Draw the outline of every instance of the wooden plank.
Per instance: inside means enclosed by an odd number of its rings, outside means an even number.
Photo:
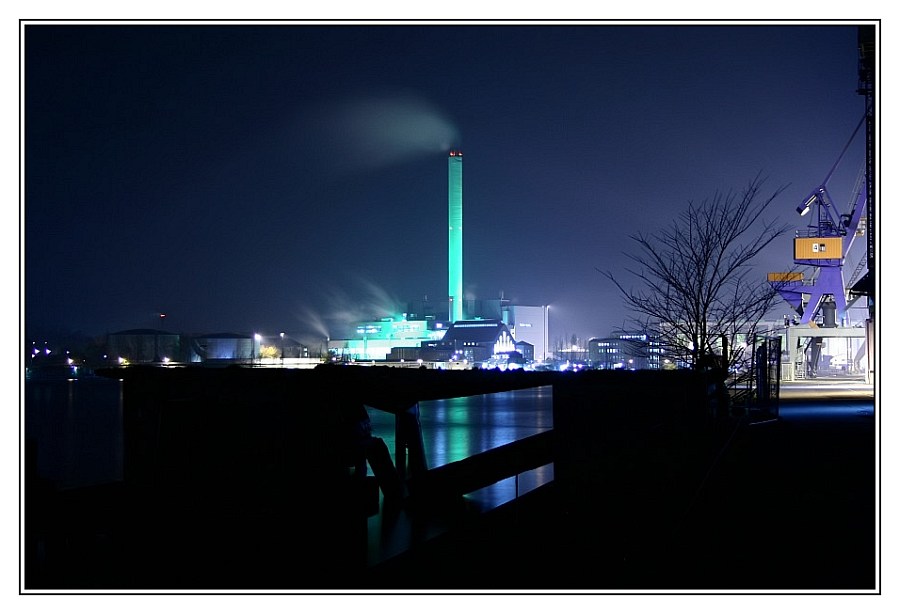
[[[554,431],[548,430],[472,456],[452,463],[431,469],[417,477],[409,479],[410,494],[417,497],[437,498],[460,496],[491,485],[499,481],[553,462],[554,458]]]

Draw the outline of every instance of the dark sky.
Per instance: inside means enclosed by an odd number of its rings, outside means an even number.
[[[167,313],[165,328],[189,333],[238,332],[333,334],[341,320],[387,316],[413,300],[447,297],[447,152],[452,146],[464,151],[464,278],[466,295],[486,300],[503,295],[519,305],[551,305],[551,338],[604,336],[629,318],[614,287],[596,269],[622,270],[632,233],[660,228],[679,215],[690,201],[741,189],[759,172],[768,177],[767,192],[789,183],[771,213],[800,229],[806,223],[794,209],[827,176],[864,113],[864,98],[857,93],[857,26],[851,25],[687,25],[671,22],[664,25],[429,25],[31,24],[24,29],[24,240],[26,336],[76,332],[92,335],[159,324],[158,313]],[[863,158],[860,132],[827,186],[841,210],[846,208]],[[759,275],[792,267],[791,237],[784,238],[760,259]]]

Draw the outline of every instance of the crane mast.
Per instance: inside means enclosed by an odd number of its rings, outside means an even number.
[[[845,317],[848,304],[848,291],[843,272],[844,264],[856,237],[865,234],[869,236],[868,253],[873,255],[871,204],[868,197],[872,194],[871,182],[871,149],[869,141],[872,122],[872,83],[870,63],[865,59],[872,54],[867,48],[861,27],[860,34],[860,86],[857,92],[866,96],[866,111],[841,153],[821,184],[811,191],[796,209],[801,217],[813,213],[806,229],[797,231],[794,240],[794,265],[814,267],[813,277],[807,281],[801,272],[769,273],[768,281],[800,316],[799,325],[809,325],[822,312],[824,304],[830,299],[834,301],[835,317],[839,321]],[[828,183],[862,126],[866,126],[867,148],[866,162],[857,179],[848,211],[844,214],[838,211],[828,191]],[[872,273],[875,260],[870,256],[867,262]],[[869,211],[866,224],[862,224],[863,213]]]
[[[867,383],[874,374],[875,279],[875,209],[874,205],[875,157],[875,26],[859,26],[858,31],[858,94],[865,96],[865,113],[841,153],[821,184],[814,188],[797,206],[797,213],[810,221],[807,226],[796,231],[793,241],[794,268],[790,272],[768,273],[768,282],[799,316],[790,327],[785,320],[785,346],[787,350],[787,362],[782,363],[783,377],[788,381],[804,377],[817,377],[820,359],[828,349],[844,355],[846,367],[843,373],[864,371]],[[847,211],[838,210],[828,190],[829,180],[862,127],[865,127],[865,158],[852,192]],[[866,254],[853,271],[849,284],[845,279],[843,269],[856,238],[866,236]],[[868,317],[864,328],[850,324],[846,309],[860,296],[868,297]],[[846,348],[841,349],[825,342],[846,339]],[[812,275],[806,280],[799,267],[813,267]],[[863,346],[851,344],[852,339],[864,339]],[[857,281],[864,268],[867,272]]]

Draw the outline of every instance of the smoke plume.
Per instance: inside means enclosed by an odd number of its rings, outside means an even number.
[[[341,101],[308,113],[306,131],[319,144],[317,154],[326,157],[330,167],[345,172],[357,170],[373,170],[405,162],[423,154],[446,151],[459,141],[459,133],[454,124],[434,104],[414,95],[372,97]]]

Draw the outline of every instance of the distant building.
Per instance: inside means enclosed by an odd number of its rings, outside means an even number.
[[[527,362],[546,362],[550,357],[548,321],[549,308],[545,306],[508,305],[504,311],[504,320],[517,342],[527,342],[532,346],[531,357]]]
[[[249,362],[259,356],[259,341],[252,335],[232,333],[219,333],[194,337],[191,342],[191,362],[213,363],[218,362]]]
[[[283,333],[276,335],[262,335],[259,341],[260,349],[260,353],[265,348],[272,350],[272,355],[276,358],[309,358],[309,348],[297,340]]]
[[[516,351],[520,354],[525,364],[528,364],[534,362],[534,356],[535,352],[533,344],[525,341],[516,341],[515,346]]]
[[[328,350],[336,359],[355,361],[373,361],[394,360],[388,356],[400,348],[415,348],[417,352],[423,342],[439,341],[447,331],[443,322],[430,319],[424,320],[409,320],[404,316],[382,318],[376,321],[366,321],[358,323],[353,337],[345,339],[333,339],[329,341]]]
[[[588,355],[591,366],[596,369],[622,369],[629,370],[660,369],[662,362],[662,352],[660,344],[645,332],[619,332],[609,337],[603,338],[591,338],[588,343]]]
[[[108,354],[113,361],[117,361],[121,364],[132,364],[174,361],[183,360],[182,351],[181,335],[153,329],[132,329],[109,334],[107,340]]]
[[[464,320],[453,323],[441,340],[424,342],[421,349],[421,359],[432,362],[466,361],[471,364],[477,364],[505,358],[511,353],[517,351],[515,341],[506,324],[499,320]]]

